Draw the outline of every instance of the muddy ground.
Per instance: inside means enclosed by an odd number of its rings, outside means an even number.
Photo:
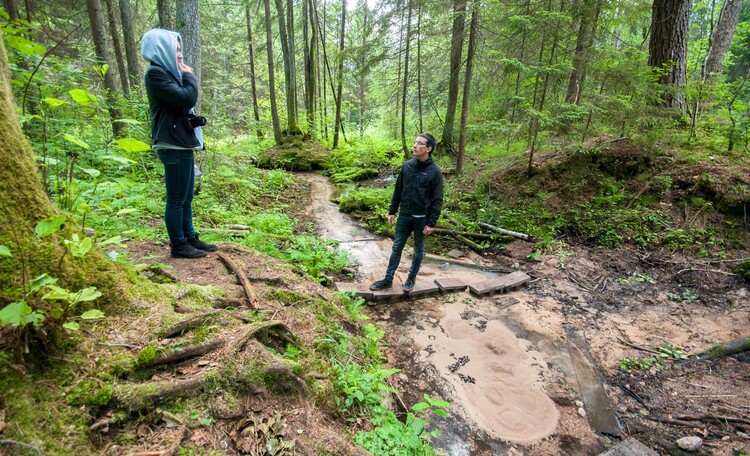
[[[390,364],[402,370],[393,381],[401,395],[400,402],[406,405],[419,401],[424,393],[452,402],[452,417],[435,424],[444,431],[436,446],[449,455],[542,454],[598,454],[630,435],[662,453],[674,452],[677,438],[696,435],[705,439],[701,451],[707,454],[731,455],[750,452],[750,358],[742,355],[714,361],[676,365],[673,358],[663,359],[656,347],[666,344],[669,355],[697,354],[719,343],[747,336],[750,320],[748,285],[727,271],[732,262],[697,261],[662,252],[645,253],[633,250],[603,251],[567,245],[531,261],[532,244],[516,240],[499,254],[485,259],[467,250],[462,262],[488,270],[503,268],[524,271],[534,279],[527,287],[506,294],[480,298],[465,292],[372,305],[370,315],[386,328]],[[338,240],[360,264],[355,281],[363,287],[383,275],[391,241],[372,235],[338,212],[330,202],[330,190],[319,176],[308,176],[312,183],[312,215],[322,237]],[[445,277],[482,280],[474,268],[461,268],[435,257],[423,265],[419,281]],[[611,402],[609,412],[614,426],[601,419],[602,412],[581,393],[588,383],[599,383]],[[584,381],[576,370],[572,352],[582,353],[597,376]],[[410,259],[403,258],[396,280],[405,278]],[[647,369],[649,358],[661,361]]]

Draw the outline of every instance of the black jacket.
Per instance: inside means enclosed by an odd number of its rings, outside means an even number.
[[[157,64],[152,63],[145,75],[145,85],[150,107],[150,115],[152,138],[152,144],[162,142],[187,148],[199,148],[201,144],[187,121],[187,116],[198,100],[198,87],[196,78],[190,73],[183,74],[181,83],[165,69]]]
[[[431,158],[422,162],[413,157],[405,162],[397,179],[389,210],[389,215],[395,215],[400,208],[402,214],[415,215],[427,215],[427,226],[434,227],[439,217],[443,203],[443,179],[441,171]]]

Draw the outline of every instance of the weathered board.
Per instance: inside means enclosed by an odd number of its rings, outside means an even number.
[[[435,284],[439,287],[440,291],[446,292],[455,291],[463,291],[468,285],[464,280],[456,278],[444,277],[435,280]]]
[[[436,294],[440,292],[440,290],[437,284],[433,282],[425,281],[421,281],[421,283],[418,279],[412,291],[407,292],[409,297],[421,297]]]
[[[369,290],[369,286],[368,285],[351,282],[334,282],[334,285],[337,291],[344,292],[348,292],[355,293],[356,295],[365,299],[372,299],[373,292]]]
[[[469,285],[469,289],[471,293],[477,296],[492,293],[503,293],[528,283],[532,278],[522,271],[516,271],[507,275]]]

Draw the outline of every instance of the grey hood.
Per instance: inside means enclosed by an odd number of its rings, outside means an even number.
[[[181,35],[176,32],[157,28],[149,31],[143,36],[141,46],[141,54],[144,59],[153,63],[157,64],[165,69],[175,77],[178,81],[182,82],[182,76],[177,66],[177,42],[181,40]]]

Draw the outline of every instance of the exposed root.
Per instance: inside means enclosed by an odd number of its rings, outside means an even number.
[[[168,354],[157,357],[143,366],[146,368],[154,367],[160,365],[169,364],[189,358],[200,356],[216,350],[225,345],[226,341],[220,338],[211,340],[207,343],[183,347],[178,351],[174,351]]]
[[[159,333],[159,338],[169,338],[179,334],[186,330],[202,324],[209,320],[219,313],[221,311],[215,310],[204,313],[183,321]]]
[[[258,298],[254,288],[250,283],[246,276],[238,266],[227,256],[222,253],[218,253],[218,258],[232,271],[239,281],[243,288],[249,303],[249,306],[254,309],[258,309],[260,302],[259,298]]]

